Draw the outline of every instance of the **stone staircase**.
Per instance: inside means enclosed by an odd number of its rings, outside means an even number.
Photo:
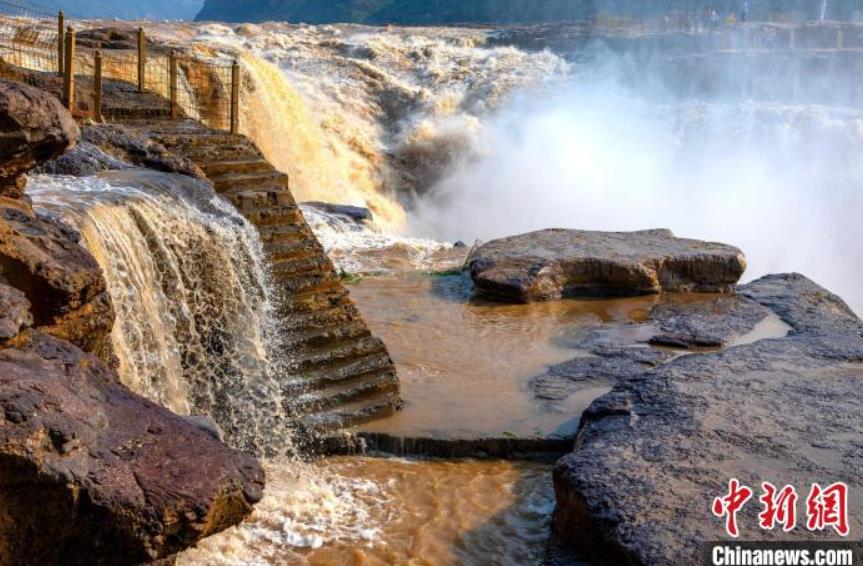
[[[399,385],[394,365],[382,341],[371,334],[335,269],[307,224],[288,187],[288,176],[276,170],[248,138],[208,129],[191,120],[141,123],[147,134],[163,143],[168,149],[195,162],[212,182],[217,192],[230,201],[260,231],[274,282],[282,293],[281,311],[288,332],[284,339],[285,356],[289,359],[289,377],[284,384],[285,409],[301,429],[319,435],[388,415],[400,407]]]

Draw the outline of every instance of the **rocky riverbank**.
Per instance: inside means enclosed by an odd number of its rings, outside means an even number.
[[[79,141],[80,131],[66,110],[48,93],[14,82],[0,81],[2,192],[0,212],[0,416],[0,563],[85,564],[143,563],[164,558],[244,519],[261,496],[264,480],[262,467],[251,457],[229,449],[202,428],[129,391],[108,367],[112,357],[108,337],[115,315],[100,268],[93,257],[78,243],[79,235],[59,221],[34,213],[25,195],[26,173],[39,163],[58,156]]]
[[[799,274],[772,275],[740,287],[736,310],[757,313],[767,308],[791,328],[787,336],[738,345],[722,350],[679,355],[634,344],[603,351],[539,382],[540,392],[564,395],[584,386],[586,381],[602,378],[616,385],[611,393],[597,400],[583,416],[574,452],[560,461],[555,470],[557,502],[554,525],[556,532],[580,551],[602,559],[634,564],[677,564],[697,561],[703,541],[725,539],[722,520],[709,513],[711,500],[725,494],[731,477],[759,490],[763,480],[778,486],[793,485],[804,498],[812,483],[827,485],[841,480],[849,486],[849,512],[852,533],[857,531],[863,506],[859,491],[863,481],[858,440],[861,436],[859,382],[863,374],[863,324],[840,299]],[[710,318],[723,327],[729,321],[720,310],[706,320],[703,312],[690,312],[679,310],[670,342],[679,345],[704,344],[704,329],[711,326]],[[829,533],[812,532],[800,526],[791,532],[760,530],[756,516],[761,504],[752,504],[740,514],[742,539],[831,539]],[[660,330],[661,343],[669,343],[667,330]]]
[[[731,478],[760,491],[762,482],[794,486],[803,499],[813,484],[845,483],[848,487],[849,529],[857,532],[863,510],[859,449],[861,400],[857,390],[863,371],[863,324],[843,300],[800,274],[771,275],[741,286],[735,285],[746,264],[741,252],[726,245],[672,239],[669,232],[654,231],[625,234],[551,230],[493,241],[474,252],[469,265],[478,292],[487,297],[517,301],[546,300],[583,295],[619,295],[664,292],[641,321],[602,323],[575,329],[565,339],[582,354],[530,380],[536,398],[551,405],[602,385],[614,388],[594,401],[582,415],[573,451],[558,462],[554,476],[557,503],[553,523],[556,537],[580,555],[600,563],[667,565],[698,563],[704,542],[726,539],[723,520],[710,512],[713,499],[725,495]],[[808,531],[799,520],[795,531],[759,529],[760,503],[752,503],[738,515],[742,540],[812,540],[837,538],[837,533]]]

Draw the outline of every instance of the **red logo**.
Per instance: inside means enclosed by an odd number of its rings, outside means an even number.
[[[731,479],[729,482],[729,492],[725,497],[715,497],[712,508],[713,514],[718,517],[726,517],[726,522],[725,527],[726,531],[730,536],[734,537],[738,536],[737,520],[736,516],[738,512],[752,496],[753,492],[750,488],[741,485],[737,479]]]
[[[798,498],[797,492],[793,486],[787,485],[779,492],[771,482],[762,482],[763,495],[759,498],[764,508],[759,515],[759,524],[762,529],[773,530],[777,522],[782,525],[783,531],[788,532],[794,529],[796,525],[796,505]]]
[[[844,537],[849,535],[848,512],[848,486],[840,481],[824,488],[819,484],[813,482],[806,501],[806,527],[811,531],[823,531],[832,527],[838,534]],[[796,528],[798,493],[792,485],[786,485],[780,490],[772,483],[765,481],[762,485],[762,494],[759,499],[762,505],[762,511],[758,514],[759,528],[772,531],[777,525],[781,526],[784,532],[789,532]],[[729,536],[736,538],[739,534],[737,515],[745,506],[753,494],[753,490],[736,479],[730,479],[726,495],[714,499],[711,512],[716,516],[725,519],[725,529]]]
[[[843,483],[839,482],[822,489],[818,483],[813,484],[807,500],[807,527],[810,531],[823,530],[832,526],[836,532],[843,537],[848,536],[849,530],[847,519],[847,501],[848,487]]]

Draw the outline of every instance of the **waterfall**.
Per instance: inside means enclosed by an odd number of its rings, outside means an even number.
[[[281,334],[258,232],[203,181],[177,175],[132,169],[85,178],[36,176],[27,187],[37,210],[60,217],[82,232],[82,242],[102,267],[117,314],[111,339],[121,380],[134,391],[164,405],[180,415],[209,415],[222,429],[229,445],[259,452],[276,452],[288,447],[290,438],[281,403],[278,338]]]
[[[291,190],[298,201],[325,201],[371,208],[377,225],[391,234],[406,231],[405,207],[428,190],[451,164],[470,159],[481,149],[474,144],[486,118],[514,92],[544,88],[570,73],[570,66],[563,58],[546,51],[533,53],[511,47],[489,46],[489,31],[448,28],[370,28],[349,25],[307,26],[273,22],[259,25],[194,24],[195,40],[211,46],[224,46],[239,54],[244,73],[240,130],[253,139],[273,165],[291,175]]]

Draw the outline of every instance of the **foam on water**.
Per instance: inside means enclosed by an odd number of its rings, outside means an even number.
[[[397,271],[430,271],[448,269],[459,266],[464,254],[451,244],[428,239],[403,237],[389,234],[381,230],[373,223],[360,223],[342,215],[329,213],[307,205],[301,205],[304,217],[338,270],[347,273],[381,273]]]

